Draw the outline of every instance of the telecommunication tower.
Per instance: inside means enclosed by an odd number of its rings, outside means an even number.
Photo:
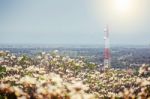
[[[104,55],[104,69],[112,67],[111,66],[111,61],[110,48],[109,34],[109,28],[107,24],[104,29],[105,36],[104,37],[105,42]]]

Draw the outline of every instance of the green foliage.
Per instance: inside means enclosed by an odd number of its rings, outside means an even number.
[[[32,60],[30,60],[32,59],[27,56],[25,55],[24,54],[19,62],[20,65],[29,65]]]
[[[97,65],[93,63],[89,63],[91,62],[87,63],[85,64],[87,64],[87,68],[89,68],[89,70],[94,70],[95,69]]]
[[[0,95],[0,99],[3,99],[3,96]]]
[[[0,67],[0,74],[2,72],[6,72],[6,68],[1,66]]]
[[[3,77],[3,76],[6,72],[6,68],[1,66],[0,67],[0,78]]]

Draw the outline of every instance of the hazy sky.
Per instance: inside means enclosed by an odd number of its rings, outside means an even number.
[[[125,5],[129,8],[124,11],[120,11],[119,5],[117,5],[115,0],[0,0],[0,44],[6,43],[15,44],[15,43],[20,44],[103,44],[104,40],[103,41],[104,34],[103,29],[106,23],[108,24],[110,29],[110,38],[111,44],[150,44],[150,0],[130,0],[129,4]]]

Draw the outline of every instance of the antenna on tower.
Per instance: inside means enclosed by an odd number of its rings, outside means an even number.
[[[105,36],[104,37],[105,42],[104,55],[104,69],[110,68],[111,66],[111,61],[110,48],[109,35],[109,28],[107,24],[104,29]]]

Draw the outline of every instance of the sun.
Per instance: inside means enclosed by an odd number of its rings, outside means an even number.
[[[133,0],[115,0],[115,2],[116,10],[117,10],[121,13],[129,12],[130,11],[132,6],[131,5],[131,1]]]

